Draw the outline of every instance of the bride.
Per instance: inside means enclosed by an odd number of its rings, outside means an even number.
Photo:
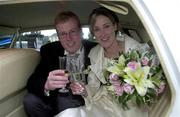
[[[76,94],[82,94],[84,98],[85,102],[85,106],[80,106],[82,107],[76,108],[68,109],[58,114],[56,117],[94,117],[98,116],[103,117],[133,117],[131,116],[140,117],[148,117],[148,110],[144,109],[140,109],[133,104],[130,101],[128,106],[131,108],[128,110],[123,110],[113,99],[108,93],[105,86],[102,84],[106,84],[106,81],[103,75],[103,71],[107,63],[110,59],[119,57],[119,53],[123,52],[127,52],[130,48],[135,48],[141,45],[138,42],[126,35],[123,35],[120,37],[117,36],[118,28],[119,21],[115,13],[103,7],[99,7],[101,8],[94,9],[90,15],[89,24],[90,22],[90,29],[99,44],[91,50],[89,56],[91,63],[89,67],[91,70],[88,75],[88,83],[87,85],[71,84],[71,88],[73,93]]]

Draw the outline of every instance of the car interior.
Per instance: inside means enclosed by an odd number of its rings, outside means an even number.
[[[136,40],[141,43],[151,43],[151,37],[147,30],[147,26],[139,12],[134,4],[130,0],[108,1],[98,1],[90,0],[92,1],[84,0],[77,1],[45,0],[18,0],[14,1],[8,0],[2,0],[0,3],[0,68],[0,117],[26,117],[23,107],[23,98],[26,92],[26,83],[28,78],[32,74],[40,59],[39,50],[42,45],[58,40],[53,24],[54,18],[58,12],[66,10],[70,10],[76,13],[80,18],[82,25],[82,29],[88,29],[88,18],[91,11],[95,8],[102,6],[107,8],[113,11],[118,15],[121,25],[121,33],[125,33]],[[149,109],[149,117],[164,117],[169,115],[173,102],[174,95],[171,90],[171,86],[170,85],[166,87],[166,90],[160,98],[157,103],[153,104]],[[94,41],[95,40],[88,30],[84,30],[84,35],[88,35],[87,39]],[[52,34],[48,36],[42,33],[43,30],[53,30]]]

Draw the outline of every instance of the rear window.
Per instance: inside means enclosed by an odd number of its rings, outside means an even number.
[[[56,41],[58,41],[58,37],[57,36],[56,31],[55,29],[52,29],[48,30],[41,30],[37,31],[25,32],[21,33],[17,39],[14,45],[14,48],[34,48],[38,50],[40,49],[42,45]],[[82,35],[83,39],[94,41],[94,39],[92,35],[90,34],[89,27],[87,26],[83,26],[82,29]]]

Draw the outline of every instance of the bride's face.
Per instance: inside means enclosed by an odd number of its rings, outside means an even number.
[[[115,31],[117,30],[117,26],[115,25],[113,25],[112,21],[107,17],[103,15],[100,15],[95,18],[95,22],[92,30],[93,30],[94,35],[101,46],[106,49],[106,48],[110,48],[108,47],[112,46],[113,42],[116,40]]]

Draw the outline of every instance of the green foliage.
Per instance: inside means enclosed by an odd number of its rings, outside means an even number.
[[[155,103],[158,98],[160,92],[158,91],[166,85],[166,80],[161,66],[159,61],[157,57],[151,50],[148,45],[146,45],[136,49],[131,49],[126,53],[121,53],[118,59],[116,60],[112,60],[108,63],[104,72],[104,76],[106,77],[107,83],[107,91],[108,89],[110,95],[121,105],[122,105],[123,109],[127,109],[131,108],[128,105],[129,102],[136,103],[138,107],[149,106],[154,103]],[[115,74],[119,77],[120,89],[121,87],[123,92],[119,93],[117,93],[110,81],[109,77],[111,74]],[[129,87],[130,92],[127,92],[127,87]]]

